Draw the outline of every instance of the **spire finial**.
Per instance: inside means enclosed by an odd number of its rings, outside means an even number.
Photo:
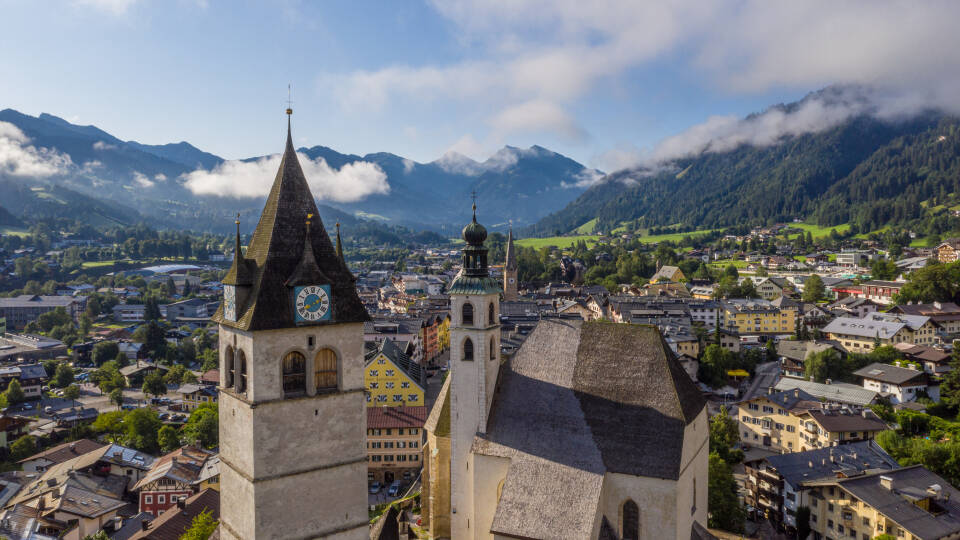
[[[237,212],[235,222],[236,229],[235,250],[235,257],[242,257],[240,234],[240,214],[241,213]]]
[[[475,190],[474,189],[471,193],[471,197],[473,201],[472,207],[473,213],[473,222],[476,222],[476,208],[477,210],[476,201],[477,195]]]
[[[307,215],[306,224],[308,236],[310,230],[311,222],[313,215],[312,213],[308,213]]]
[[[286,113],[288,117],[292,115],[293,110],[292,109],[291,88],[291,84],[288,84],[288,96]]]
[[[337,243],[336,252],[338,257],[344,262],[342,247],[342,242],[340,230],[340,224],[339,219],[336,223],[336,237]]]

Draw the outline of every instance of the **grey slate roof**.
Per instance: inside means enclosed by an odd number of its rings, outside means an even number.
[[[835,402],[858,405],[867,405],[873,403],[879,393],[862,387],[850,384],[842,383],[824,384],[806,380],[784,377],[775,386],[775,390],[789,390],[798,388],[816,397]]]
[[[558,538],[559,531],[568,538],[590,537],[605,472],[676,480],[679,474],[684,429],[703,409],[706,403],[655,328],[636,325],[549,319],[541,321],[514,357],[502,366],[486,434],[478,435],[473,449],[476,453],[510,458],[510,464],[491,530],[495,533],[530,538]]]
[[[881,431],[888,428],[885,422],[881,419],[869,409],[865,409],[861,415],[850,411],[822,410],[811,410],[807,412],[813,420],[826,430],[830,432],[849,432],[872,431]]]
[[[796,389],[764,394],[759,394],[750,400],[763,398],[773,402],[787,410],[791,410],[798,405],[804,402],[810,403],[811,402],[816,403],[818,398],[800,389]]]
[[[854,372],[853,375],[865,378],[898,385],[910,382],[918,382],[925,377],[925,371],[910,369],[881,363],[873,363]]]
[[[871,506],[914,536],[922,540],[933,540],[957,534],[960,530],[960,492],[944,479],[921,466],[917,465],[896,470],[840,480],[838,482],[841,487],[862,501]],[[935,502],[944,512],[939,514],[927,512],[911,502],[911,499],[922,499],[931,496],[927,489],[934,485],[939,485],[943,496],[949,499],[941,498]],[[881,486],[881,476],[893,479],[892,489],[887,489]]]
[[[848,476],[853,474],[881,470],[891,470],[899,467],[898,462],[873,441],[862,441],[838,446],[791,453],[768,456],[765,460],[787,482],[796,487],[802,483],[835,477],[839,471]]]
[[[307,214],[313,215],[310,231],[310,243],[314,261],[309,267],[317,267],[328,280],[331,287],[331,319],[312,324],[329,324],[367,321],[369,317],[357,293],[353,276],[342,259],[338,257],[321,220],[313,197],[298,160],[289,129],[286,144],[281,163],[259,221],[243,259],[252,273],[252,284],[249,297],[244,306],[237,305],[237,322],[230,321],[223,317],[222,306],[213,317],[213,321],[248,331],[295,327],[293,289],[287,284],[303,261],[307,234]]]

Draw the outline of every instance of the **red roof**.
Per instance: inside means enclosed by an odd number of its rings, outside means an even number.
[[[200,380],[202,382],[214,384],[219,384],[220,380],[220,376],[219,369],[212,369],[205,372],[201,375]]]
[[[429,412],[426,406],[407,406],[405,407],[367,407],[367,427],[372,429],[418,427],[422,428],[425,422]]]

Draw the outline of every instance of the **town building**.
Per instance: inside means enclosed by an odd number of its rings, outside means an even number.
[[[368,482],[378,481],[389,485],[395,481],[410,482],[418,476],[422,466],[421,458],[425,439],[424,425],[428,412],[427,407],[422,405],[403,407],[368,407],[367,412],[367,426]]]
[[[861,409],[825,404],[819,409],[811,409],[800,415],[800,419],[803,428],[800,432],[800,450],[829,447],[874,439],[877,434],[890,428],[887,424],[868,408]]]
[[[949,239],[936,247],[935,252],[937,260],[942,263],[947,263],[956,262],[960,256],[960,239]]]
[[[502,365],[499,358],[497,312],[500,285],[487,271],[486,231],[475,219],[463,231],[465,243],[463,269],[451,285],[451,381],[442,392],[426,425],[440,433],[428,433],[424,476],[425,525],[441,536],[456,538],[546,538],[561,535],[571,538],[641,538],[691,538],[696,524],[706,522],[707,418],[704,400],[654,327],[552,318],[543,318],[513,356]],[[440,530],[433,522],[441,513],[430,507],[446,508],[449,500],[450,531]],[[447,461],[443,445],[430,446],[444,439],[449,425],[450,453]],[[450,483],[439,481],[449,472]]]
[[[916,345],[905,343],[898,343],[893,347],[902,354],[907,363],[915,363],[921,366],[925,372],[931,375],[940,376],[951,370],[952,355],[944,350],[925,345]]]
[[[371,407],[388,407],[417,406],[425,403],[426,369],[411,360],[393,341],[386,339],[376,343],[367,342],[367,351],[365,355],[364,374],[364,382],[367,405]]]
[[[935,302],[927,304],[904,304],[896,305],[889,309],[887,313],[930,317],[931,320],[938,325],[940,329],[948,335],[953,336],[960,334],[960,306],[952,302]]]
[[[960,533],[960,492],[941,477],[919,465],[852,476],[838,475],[815,482],[808,482],[810,507],[810,525],[815,540],[830,538],[873,538],[885,534],[900,539],[930,540],[957,537]]]
[[[822,329],[828,339],[836,341],[846,352],[861,353],[871,352],[877,344],[884,345],[894,345],[898,343],[925,344],[939,343],[938,326],[930,317],[924,316],[878,313],[871,313],[863,318],[841,317],[833,320]]]
[[[222,459],[220,537],[225,540],[268,538],[312,538],[336,535],[337,539],[369,539],[369,521],[365,483],[368,463],[364,427],[366,419],[363,379],[364,323],[370,319],[357,293],[355,279],[344,261],[339,233],[336,248],[327,234],[294,149],[288,118],[288,134],[279,169],[246,252],[241,249],[238,219],[234,262],[223,280],[225,300],[211,320],[219,324],[220,370],[220,455]]]
[[[109,466],[109,474],[120,476],[128,479],[128,489],[132,489],[147,473],[152,467],[156,459],[155,457],[137,450],[112,443],[101,458],[101,463]]]
[[[209,488],[219,490],[221,461],[217,453],[195,446],[184,446],[156,459],[150,469],[134,486],[132,491],[136,493],[140,512],[147,512],[155,516],[176,505],[177,501],[180,497],[189,497]]]
[[[113,320],[118,323],[131,323],[144,322],[145,318],[146,304],[117,304],[112,309]],[[158,305],[160,313],[163,318],[167,318],[167,304]]]
[[[197,516],[204,512],[210,512],[212,519],[217,520],[220,515],[220,493],[212,489],[206,489],[194,495],[177,499],[174,505],[160,514],[155,519],[142,521],[141,528],[126,540],[171,540],[181,538],[190,527]]]
[[[53,466],[73,459],[80,456],[88,454],[94,451],[103,449],[106,445],[89,439],[79,439],[81,440],[63,443],[26,458],[18,462],[24,472],[31,473],[40,473],[44,472]]]
[[[796,330],[798,312],[795,307],[778,308],[767,300],[729,299],[722,302],[722,324],[727,330],[735,331],[741,335],[774,334],[793,334]]]
[[[20,331],[29,323],[36,320],[42,314],[53,311],[58,308],[63,308],[66,312],[75,322],[79,322],[79,317],[85,308],[86,297],[47,296],[26,294],[10,298],[0,298],[0,317],[5,318],[8,329]]]
[[[899,468],[899,464],[874,441],[863,441],[840,446],[774,455],[745,463],[746,480],[745,484],[746,492],[745,502],[756,509],[761,516],[779,523],[793,531],[797,525],[797,513],[800,508],[810,506],[810,498],[807,492],[808,483],[838,477],[848,477]]]
[[[862,384],[865,389],[876,391],[886,396],[894,404],[914,401],[921,395],[926,395],[935,401],[939,399],[939,386],[929,386],[929,376],[924,370],[902,367],[880,363],[873,363],[854,372],[853,375],[862,378]]]
[[[814,396],[817,400],[842,405],[850,405],[862,408],[877,403],[881,396],[880,392],[866,389],[858,385],[830,381],[823,383],[818,383],[811,380],[797,378],[785,377],[779,380],[773,388],[777,391],[787,391],[798,389],[810,395]]]
[[[210,385],[195,383],[188,383],[180,386],[176,392],[182,395],[182,404],[185,410],[192,411],[198,407],[207,404],[216,404],[218,400],[218,392],[216,388]]]
[[[806,378],[805,369],[805,362],[808,357],[835,348],[832,343],[818,342],[811,340],[781,340],[776,343],[776,349],[780,361],[781,373],[787,377]]]
[[[905,282],[872,280],[861,283],[861,296],[867,299],[883,305],[889,305],[894,303],[894,296],[898,294]]]
[[[0,363],[23,362],[35,362],[41,360],[51,359],[67,355],[67,346],[61,341],[48,337],[29,334],[18,334],[9,333],[0,335]]]
[[[8,367],[0,367],[0,389],[5,391],[12,380],[17,380],[20,385],[24,395],[24,398],[30,400],[42,398],[42,387],[49,378],[42,364],[22,364]]]

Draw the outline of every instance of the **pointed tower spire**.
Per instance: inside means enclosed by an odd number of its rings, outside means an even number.
[[[306,222],[306,232],[301,259],[294,271],[286,283],[287,286],[291,286],[313,284],[327,284],[331,282],[320,269],[317,263],[312,246],[313,240],[311,232],[311,224],[314,214],[308,212]]]
[[[338,220],[336,223],[336,238],[337,242],[336,251],[338,257],[344,262],[344,258],[342,248],[342,242],[340,230],[340,223]]]
[[[253,276],[247,260],[244,256],[241,243],[239,211],[235,220],[236,231],[234,260],[230,268],[223,281],[224,285],[245,286],[252,284]]]
[[[236,228],[235,247],[235,257],[242,257],[242,251],[240,235],[240,213],[238,212],[236,216],[235,223]]]
[[[505,268],[511,270],[517,270],[517,262],[515,253],[514,242],[512,231],[512,223],[511,223],[508,234],[505,259]]]

